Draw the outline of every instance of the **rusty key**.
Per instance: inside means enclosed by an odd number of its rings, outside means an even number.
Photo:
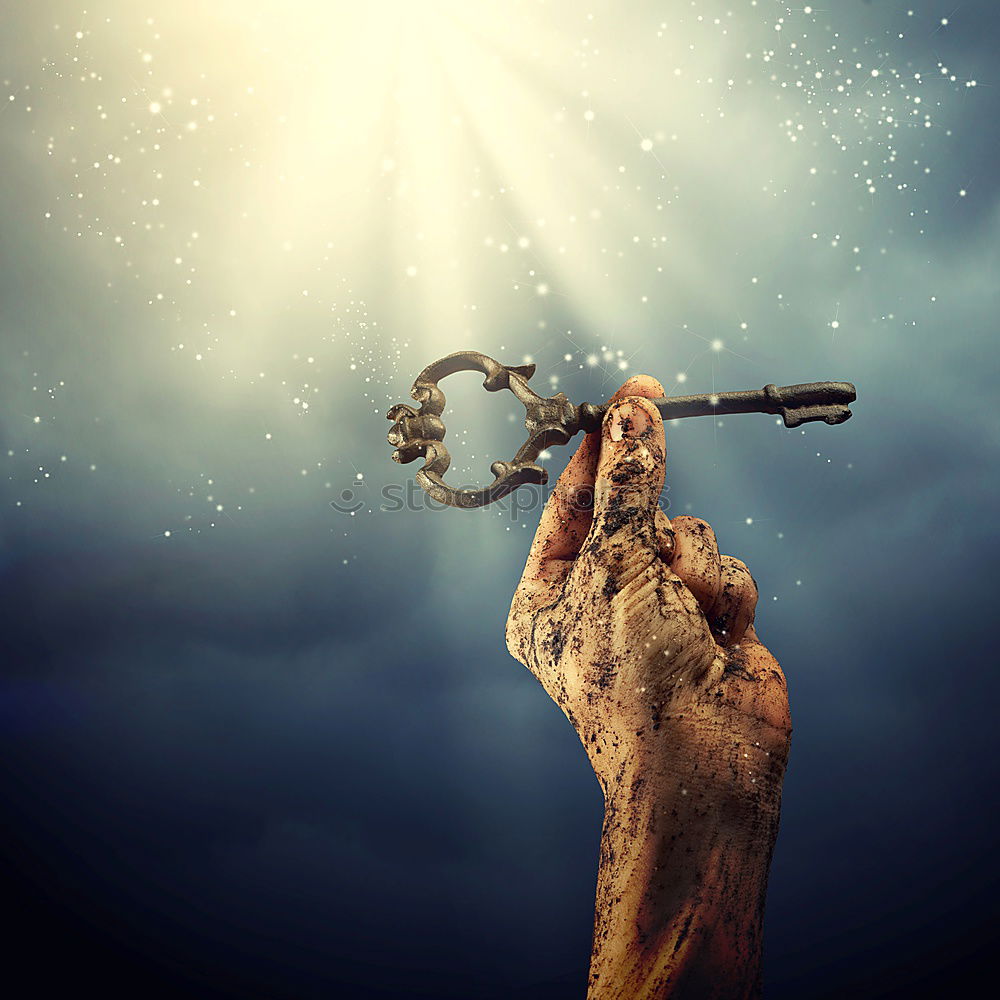
[[[418,411],[405,404],[394,405],[386,415],[394,423],[386,438],[394,447],[393,460],[404,465],[422,456],[425,465],[416,473],[416,480],[433,499],[453,507],[470,508],[486,506],[525,484],[545,484],[549,478],[546,470],[535,462],[541,452],[551,446],[565,444],[580,431],[589,432],[600,427],[607,405],[572,404],[562,392],[548,398],[540,397],[526,384],[535,372],[535,365],[506,366],[478,352],[459,351],[431,364],[416,378],[410,394],[420,405]],[[450,464],[450,456],[443,442],[446,430],[441,418],[446,400],[437,383],[447,376],[468,369],[485,374],[484,387],[489,391],[510,390],[525,407],[528,437],[511,461],[494,461],[491,466],[495,481],[481,489],[458,489],[448,486],[443,478]],[[820,420],[833,426],[852,417],[848,405],[856,400],[855,385],[845,382],[821,382],[778,387],[770,383],[759,390],[667,397],[651,400],[665,420],[684,417],[758,412],[782,416],[786,428]]]

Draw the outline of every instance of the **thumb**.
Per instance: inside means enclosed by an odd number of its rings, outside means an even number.
[[[596,549],[609,545],[642,546],[656,551],[658,547],[655,525],[655,515],[665,476],[665,432],[660,414],[651,401],[641,397],[628,397],[611,405],[603,421],[600,453],[595,481],[594,516],[591,540]]]

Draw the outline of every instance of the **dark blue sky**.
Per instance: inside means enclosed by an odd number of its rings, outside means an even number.
[[[997,306],[1000,11],[991,3],[839,3],[829,11],[706,2],[520,6],[503,15],[438,3],[426,23],[396,6],[384,25],[338,7],[224,4],[209,17],[192,2],[153,12],[114,2],[5,11],[0,22],[0,130],[5,178],[0,197],[0,641],[0,859],[14,928],[6,961],[43,997],[88,984],[108,996],[570,998],[584,995],[602,806],[598,786],[565,718],[503,647],[503,625],[538,512],[382,511],[379,493],[413,472],[390,463],[383,412],[431,359],[467,347],[514,363],[533,355],[541,389],[597,401],[639,369],[680,393],[827,379],[854,380],[860,399],[848,425],[788,431],[762,416],[668,427],[669,509],[702,515],[760,582],[758,630],[786,670],[795,732],[768,900],[766,982],[771,999],[968,994],[996,948],[997,655]],[[470,376],[450,395],[459,478],[479,479],[520,437]],[[346,489],[361,505],[353,518],[329,506]]]

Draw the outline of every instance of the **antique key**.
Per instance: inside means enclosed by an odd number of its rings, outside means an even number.
[[[506,366],[478,352],[460,351],[431,364],[416,378],[410,394],[420,405],[418,411],[405,404],[394,405],[386,415],[394,423],[386,439],[396,449],[391,458],[402,465],[423,456],[424,464],[415,479],[433,499],[453,507],[470,508],[486,506],[528,483],[545,485],[549,474],[535,461],[546,447],[565,444],[580,431],[589,432],[599,429],[607,406],[588,403],[573,405],[562,392],[544,399],[526,385],[535,372],[535,365]],[[484,387],[489,391],[509,389],[525,407],[528,437],[511,461],[494,461],[491,466],[495,481],[481,489],[458,489],[448,486],[443,479],[451,460],[443,441],[446,430],[441,418],[446,400],[438,384],[442,378],[463,370],[481,371],[485,376]],[[853,415],[847,405],[857,400],[854,384],[843,382],[821,382],[778,387],[770,383],[759,390],[667,397],[651,400],[665,420],[683,417],[756,412],[781,415],[787,428],[820,419],[831,425],[841,424]]]

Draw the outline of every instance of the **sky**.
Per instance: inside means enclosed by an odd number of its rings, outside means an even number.
[[[667,512],[706,517],[725,551],[746,560],[761,588],[756,627],[787,673],[795,732],[767,904],[765,985],[768,998],[917,996],[974,982],[995,946],[998,889],[995,617],[1000,424],[995,345],[1000,242],[999,11],[989,0],[832,3],[792,7],[769,0],[238,2],[97,2],[6,5],[0,20],[0,655],[0,860],[17,927],[9,951],[39,996],[85,979],[110,996],[568,998],[584,994],[603,803],[572,727],[504,646],[504,622],[546,491],[477,511],[431,510],[387,445],[385,412],[433,359],[470,348],[509,364],[536,363],[535,391],[601,403],[632,373],[654,374],[672,395],[825,380],[854,381],[859,398],[849,423],[788,430],[766,415],[687,419],[668,426]],[[491,460],[510,457],[523,436],[513,400],[464,373],[443,384],[455,483],[486,483]],[[545,461],[554,479],[571,450],[556,447]]]

